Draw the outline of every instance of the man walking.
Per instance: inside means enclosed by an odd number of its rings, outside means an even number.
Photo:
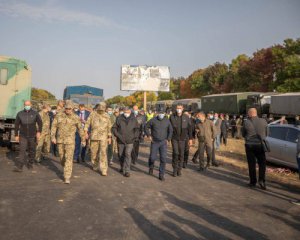
[[[215,112],[213,122],[215,126],[215,135],[216,133],[214,144],[215,150],[219,151],[218,150],[220,149],[220,145],[221,131],[221,127],[222,121],[219,117],[219,115],[220,114],[216,113]]]
[[[92,112],[86,122],[84,129],[86,136],[90,128],[91,131],[90,136],[90,141],[91,159],[93,166],[94,171],[99,171],[99,160],[100,162],[100,170],[102,176],[107,176],[108,164],[107,154],[107,150],[108,144],[111,144],[111,122],[109,117],[107,113],[105,112],[106,108],[106,104],[102,101],[97,107],[96,111]]]
[[[18,158],[14,171],[18,172],[22,172],[23,166],[26,165],[28,169],[32,169],[35,157],[36,141],[40,139],[40,134],[42,131],[42,121],[40,115],[36,111],[32,110],[31,104],[32,103],[28,100],[24,102],[24,110],[17,113],[15,124],[15,138],[16,142],[19,142],[20,146],[20,150]],[[26,149],[28,149],[28,160],[26,160]],[[36,125],[38,125],[38,129],[37,131]]]
[[[42,121],[42,130],[36,149],[36,154],[35,158],[37,163],[39,164],[41,161],[42,152],[47,155],[50,153],[51,140],[50,139],[50,122],[49,111],[50,107],[48,104],[44,104],[42,107],[42,109],[39,113],[40,116]]]
[[[138,123],[139,129],[139,134],[138,138],[134,141],[133,145],[132,156],[132,164],[134,164],[135,165],[138,158],[139,150],[140,141],[141,141],[143,137],[144,127],[145,129],[144,122],[144,118],[139,112],[138,106],[136,105],[134,106],[133,107],[133,114],[136,119]]]
[[[73,112],[73,106],[70,102],[65,105],[64,111],[57,115],[56,116],[52,124],[51,135],[51,139],[54,144],[57,144],[61,164],[64,168],[64,181],[66,184],[70,184],[70,179],[72,174],[73,160],[74,151],[75,145],[75,134],[78,129],[82,142],[82,146],[85,146],[86,141],[84,137],[85,137],[79,117]]]
[[[132,153],[133,145],[134,141],[139,137],[139,126],[137,121],[135,117],[131,114],[131,110],[127,107],[123,108],[124,113],[117,118],[115,123],[112,129],[114,135],[116,136],[118,144],[118,152],[120,163],[121,169],[120,167],[120,172],[126,177],[130,177],[131,154]]]
[[[208,168],[210,167],[210,163],[212,159],[212,151],[214,142],[215,134],[215,128],[213,122],[207,119],[206,118],[204,112],[200,112],[196,115],[199,120],[195,127],[195,134],[198,139],[198,144],[199,162],[200,166],[199,171],[203,171]],[[204,152],[206,152],[207,156],[207,162],[205,165],[204,156]]]
[[[114,135],[112,133],[111,138],[111,144],[108,145],[107,150],[107,156],[109,165],[113,165],[113,161],[116,147],[116,139]],[[107,110],[106,111],[110,119],[111,124],[111,128],[113,126],[116,120],[116,117],[114,113],[112,108],[107,108]]]
[[[86,145],[83,147],[81,146],[82,138],[81,140],[78,130],[75,135],[75,145],[74,158],[74,162],[80,163],[79,162],[79,155],[80,157],[82,162],[84,162],[85,161],[86,151],[87,146]],[[79,116],[82,126],[83,129],[85,126],[85,124],[90,114],[90,112],[85,109],[85,105],[83,104],[79,104],[79,110],[74,113],[78,116]]]
[[[176,113],[170,117],[170,121],[173,128],[172,142],[172,146],[173,152],[172,157],[173,175],[174,177],[179,176],[181,176],[181,171],[183,163],[184,158],[185,146],[185,142],[188,138],[189,140],[189,145],[192,145],[192,130],[191,123],[189,117],[185,114],[183,114],[183,106],[182,104],[178,104],[176,108]]]
[[[257,114],[257,110],[254,108],[250,108],[248,111],[248,117],[249,119],[245,121],[242,130],[242,134],[245,139],[245,145],[246,153],[248,164],[249,174],[250,180],[249,187],[255,187],[257,182],[256,173],[256,161],[258,162],[259,168],[259,184],[262,190],[266,190],[265,178],[266,166],[266,159],[264,150],[262,144],[262,140],[266,138],[267,134],[267,124],[266,120],[258,117]]]
[[[169,120],[165,115],[165,114],[162,108],[158,112],[158,116],[157,116],[153,118],[147,123],[146,128],[146,133],[147,137],[150,137],[151,141],[151,146],[149,162],[149,175],[153,175],[154,164],[157,157],[158,151],[160,156],[159,179],[162,181],[166,180],[164,176],[165,172],[165,168],[167,155],[167,141],[170,141],[172,137],[173,129]]]

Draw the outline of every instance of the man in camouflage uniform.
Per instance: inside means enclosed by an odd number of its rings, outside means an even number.
[[[50,150],[50,123],[49,110],[50,106],[48,104],[44,104],[42,107],[42,109],[39,113],[40,116],[42,120],[43,128],[42,126],[42,131],[39,139],[38,142],[36,150],[36,154],[35,158],[37,163],[40,163],[41,161],[42,150],[44,154],[49,154]]]
[[[108,161],[109,165],[113,165],[113,161],[114,155],[117,151],[116,150],[116,140],[115,136],[112,135],[112,139],[111,144],[108,145],[107,152]],[[111,126],[113,126],[116,120],[116,117],[113,112],[112,108],[107,108],[107,110],[106,110],[110,118],[111,124]]]
[[[61,114],[56,115],[52,124],[51,135],[52,142],[57,145],[60,159],[61,163],[64,168],[64,175],[65,183],[69,185],[72,172],[73,162],[73,157],[75,145],[75,134],[78,129],[82,141],[82,145],[85,146],[85,135],[79,118],[73,111],[73,106],[71,103],[67,103],[65,106],[64,112],[60,113]]]
[[[106,104],[102,101],[97,107],[96,111],[92,112],[87,120],[84,129],[86,135],[90,127],[90,141],[91,159],[93,166],[94,171],[99,171],[99,159],[100,161],[100,168],[102,176],[107,176],[108,163],[107,158],[107,148],[108,144],[111,144],[111,122],[109,117],[107,113],[105,112],[106,108]]]

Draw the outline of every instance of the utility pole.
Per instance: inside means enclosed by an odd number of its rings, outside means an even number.
[[[148,92],[144,91],[144,110],[146,113],[147,109],[147,97],[146,93]]]

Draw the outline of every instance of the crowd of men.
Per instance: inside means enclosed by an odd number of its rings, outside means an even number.
[[[215,152],[219,150],[221,144],[226,145],[230,128],[232,137],[237,138],[244,137],[250,178],[249,187],[255,187],[258,182],[261,189],[266,190],[265,176],[266,168],[266,161],[264,143],[267,133],[267,120],[258,116],[255,108],[249,109],[247,119],[241,117],[229,119],[228,115],[223,114],[198,112],[193,115],[184,109],[183,105],[178,104],[174,113],[166,114],[166,109],[157,109],[156,112],[140,110],[137,106],[114,109],[107,107],[104,102],[99,103],[92,109],[87,110],[84,105],[80,104],[77,110],[71,102],[59,101],[56,109],[51,109],[49,105],[45,104],[39,113],[33,110],[30,101],[25,101],[23,110],[18,113],[15,126],[16,140],[20,142],[20,150],[19,157],[14,170],[21,173],[25,163],[30,170],[35,162],[38,164],[51,153],[59,156],[64,174],[64,182],[69,185],[72,173],[73,162],[84,162],[89,153],[93,170],[100,172],[102,176],[108,176],[108,166],[113,164],[116,154],[120,164],[120,172],[126,177],[130,177],[131,171],[131,164],[137,164],[140,143],[146,138],[151,141],[149,159],[148,158],[149,175],[153,175],[155,163],[159,155],[160,164],[159,169],[159,179],[164,182],[168,146],[172,145],[172,159],[173,177],[182,176],[183,168],[187,167],[190,147],[197,141],[198,147],[191,161],[199,164],[199,171],[203,171],[212,166],[218,167]],[[256,175],[256,161],[259,166],[259,176],[257,181]],[[28,150],[28,161],[25,156]]]

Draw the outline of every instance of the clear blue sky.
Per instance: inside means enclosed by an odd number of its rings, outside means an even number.
[[[18,1],[12,0],[0,0],[0,55],[6,55],[26,60],[32,66],[33,76],[33,86],[48,90],[61,99],[65,85],[79,85],[83,84],[103,88],[106,98],[119,94],[124,95],[130,94],[119,90],[120,64],[132,64],[165,65],[170,66],[172,77],[187,76],[197,69],[205,67],[217,61],[229,63],[231,59],[242,53],[250,55],[258,49],[280,43],[287,38],[300,38],[300,0],[209,0],[205,1],[199,0],[106,0],[51,0],[47,1],[33,0]]]

